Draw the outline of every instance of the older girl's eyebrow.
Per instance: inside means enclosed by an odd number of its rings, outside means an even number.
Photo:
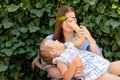
[[[74,17],[66,17],[67,19],[70,18],[76,18]]]

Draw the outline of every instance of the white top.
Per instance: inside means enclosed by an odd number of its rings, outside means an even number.
[[[65,49],[66,47],[64,54],[63,52],[60,56],[53,59],[53,64],[56,64],[57,60],[58,61],[65,63],[68,67],[69,65],[73,60],[74,59],[76,58],[74,57],[80,57],[82,59],[83,67],[83,72],[81,72],[87,76],[85,76],[81,77],[81,80],[96,80],[98,77],[106,72],[107,72],[108,67],[110,66],[110,62],[102,57],[97,55],[96,54],[89,51],[80,50],[74,46],[75,45],[71,42],[66,42],[65,45]]]

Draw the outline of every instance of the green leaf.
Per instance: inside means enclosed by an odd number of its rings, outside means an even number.
[[[120,22],[118,21],[116,21],[112,19],[111,18],[110,22],[113,28],[115,28],[119,26],[120,24]]]
[[[64,21],[67,19],[65,16],[64,16],[61,17],[57,20]]]
[[[91,0],[88,2],[92,5],[95,5],[96,4],[98,0]]]
[[[22,33],[26,33],[28,30],[29,29],[25,27],[21,27],[20,30]]]
[[[116,9],[117,7],[117,5],[113,4],[112,5],[112,9]]]
[[[32,7],[31,2],[31,0],[21,0],[21,1],[24,5],[24,9],[28,9],[26,10],[30,11]]]
[[[102,30],[100,31],[102,31],[108,34],[110,33],[110,27],[108,26],[103,26],[99,28]]]
[[[109,10],[111,11],[107,11],[107,13],[104,14],[110,16],[117,18],[118,16],[117,12],[114,10]]]
[[[36,7],[37,8],[42,8],[42,7],[44,4],[43,0],[41,2],[37,2]]]
[[[38,17],[41,17],[42,16],[44,11],[42,10],[32,9],[30,12],[34,14]]]
[[[26,52],[25,49],[21,48],[19,50],[19,54],[22,54]]]
[[[116,52],[114,53],[115,57],[116,58],[120,59],[120,52]]]
[[[11,22],[5,21],[7,22],[2,23],[4,24],[4,29],[7,29],[13,26],[14,24]]]
[[[95,5],[98,1],[99,0],[82,0],[86,3],[89,3],[91,5]]]
[[[14,48],[17,48],[25,45],[25,43],[21,41],[17,42],[19,43],[14,44]]]
[[[114,28],[118,27],[120,25],[119,21],[116,21],[112,19],[108,20],[105,24],[105,25],[109,25],[110,27],[110,25]]]
[[[14,41],[15,40],[11,39],[10,40],[6,42],[6,47],[11,47],[13,45]]]
[[[32,50],[28,53],[30,54],[27,54],[26,58],[29,60],[34,56],[36,55],[36,51]]]
[[[20,12],[22,13],[19,13],[16,15],[15,16],[17,20],[21,23],[22,23],[22,18],[23,20],[24,13]]]
[[[1,35],[0,40],[1,41],[5,41],[9,39],[8,35]]]
[[[120,6],[117,10],[118,15],[120,15]]]
[[[0,52],[0,57],[6,57],[6,55],[2,52]]]
[[[27,26],[29,26],[29,31],[32,33],[37,31],[41,29],[40,28],[36,26],[32,23],[31,23]]]
[[[52,7],[56,7],[51,3],[47,3],[49,4],[46,4],[44,9],[42,9],[48,13],[51,13],[52,9]]]
[[[106,8],[107,7],[103,4],[98,4],[97,11],[100,13],[104,13]]]
[[[25,43],[28,45],[35,44],[35,41],[31,39],[27,40]]]
[[[104,54],[105,58],[106,58],[111,61],[113,60],[111,59],[113,55],[114,54],[110,51],[104,50]]]
[[[11,56],[13,53],[14,49],[10,48],[9,49],[5,48],[3,50],[2,48],[0,52],[4,52],[7,56]]]
[[[90,4],[86,4],[84,7],[84,10],[87,11],[88,11],[88,10],[90,6]]]
[[[0,72],[5,71],[7,70],[8,66],[1,64],[0,65]]]
[[[118,31],[115,35],[117,44],[118,44],[119,47],[120,45],[120,31]]]
[[[2,80],[6,80],[6,76],[3,71],[2,73],[1,71],[0,75],[0,79]]]
[[[0,24],[0,29],[1,29],[3,24]]]
[[[101,16],[103,15],[99,15],[98,18],[97,16],[95,20],[97,24],[99,24],[103,17]]]
[[[112,51],[116,51],[118,48],[116,43],[113,43],[112,47]]]
[[[16,36],[19,37],[20,35],[20,31],[17,29],[13,29],[12,31],[11,29],[11,34]]]
[[[13,80],[17,80],[19,78],[20,74],[20,72],[16,71],[14,72],[13,72],[9,75],[13,78],[15,79]]]
[[[53,18],[49,20],[49,26],[53,26],[55,23],[55,18],[54,20]]]
[[[14,4],[11,4],[8,8],[9,13],[10,12],[14,12],[18,10],[17,9],[20,7]]]
[[[80,2],[80,0],[74,0],[73,3],[74,4],[76,4]]]

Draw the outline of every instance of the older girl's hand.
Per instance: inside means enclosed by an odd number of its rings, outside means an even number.
[[[83,77],[82,71],[83,73],[83,67],[77,67],[75,72],[74,77],[77,79],[81,79],[81,77]]]
[[[91,39],[92,41],[93,39],[89,31],[88,30],[85,26],[79,26],[81,27],[80,30],[81,35],[85,37],[90,43]]]

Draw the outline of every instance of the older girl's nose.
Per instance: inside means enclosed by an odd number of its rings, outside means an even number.
[[[73,18],[68,18],[68,22],[72,22],[73,20]]]

